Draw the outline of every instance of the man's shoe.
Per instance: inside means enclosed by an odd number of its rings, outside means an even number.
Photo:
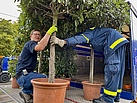
[[[115,99],[114,100],[115,103],[120,103],[120,100],[118,99],[119,100]]]
[[[100,98],[93,99],[93,103],[108,103],[106,102],[100,97]]]
[[[20,97],[24,100],[24,103],[33,103],[33,97],[31,95],[25,94],[25,93],[21,91],[22,92],[19,92]]]

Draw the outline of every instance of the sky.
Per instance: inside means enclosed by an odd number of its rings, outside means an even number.
[[[17,6],[18,3],[14,3],[14,0],[0,0],[0,18],[4,18],[3,19],[15,21],[19,19],[18,18],[20,13],[18,10],[20,10]]]
[[[127,1],[131,1],[129,2],[133,4],[132,5],[136,8],[137,11],[137,0],[125,0]]]

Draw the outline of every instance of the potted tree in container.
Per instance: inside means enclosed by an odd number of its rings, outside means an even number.
[[[103,83],[97,83],[93,82],[93,76],[94,70],[93,72],[94,68],[94,51],[92,47],[91,49],[90,64],[90,70],[89,81],[82,81],[83,86],[84,98],[87,100],[93,100],[95,98],[99,98],[100,96],[100,91],[102,84]]]
[[[33,93],[34,101],[33,99],[34,103],[48,102],[46,103],[64,103],[66,88],[69,83],[69,81],[62,79],[55,79],[55,45],[51,46],[50,45],[50,50],[49,67],[49,78],[42,78],[34,79],[31,81],[34,87],[34,95]],[[57,25],[58,17],[58,12],[59,12],[61,5],[57,2],[55,1],[57,0],[53,0],[50,2],[48,2],[48,8],[49,8],[51,12],[49,16],[51,16],[53,20],[52,23],[52,25]],[[44,8],[45,7],[42,3],[38,3]],[[56,34],[57,33],[52,34],[55,36]],[[59,4],[60,6],[58,6]],[[40,100],[42,101],[39,101]]]
[[[123,26],[130,21],[127,20],[120,22],[121,19],[122,21],[123,15],[121,15],[121,11],[126,12],[124,13],[129,19],[129,15],[128,12],[125,11],[129,9],[129,8],[128,4],[124,1],[114,2],[116,1],[110,2],[108,1],[110,0],[106,0],[104,1],[100,1],[93,6],[93,7],[95,11],[95,12],[90,15],[94,14],[98,15],[99,18],[93,21],[95,21],[96,22],[95,27],[107,27],[116,29],[120,31],[121,31],[122,27]],[[90,72],[89,81],[84,81],[82,82],[83,86],[84,98],[88,100],[92,100],[94,98],[98,98],[100,95],[100,91],[102,83],[97,83],[93,82],[93,78],[94,62],[94,52],[93,48],[91,48],[90,65]],[[118,10],[118,12],[117,13],[113,11]],[[122,3],[122,6],[115,6],[117,5],[121,5]],[[118,22],[116,23],[115,24],[115,19]],[[102,14],[103,12],[104,16],[103,18]],[[101,12],[96,12],[98,10]],[[95,89],[95,93],[94,91]],[[121,23],[118,23],[119,22]],[[89,89],[91,90],[88,90]]]
[[[16,74],[15,70],[16,70],[17,59],[12,59],[14,60],[10,60],[9,63],[9,67],[8,71],[11,75],[12,79],[12,88],[19,88],[19,85],[17,84],[16,77],[15,78]]]

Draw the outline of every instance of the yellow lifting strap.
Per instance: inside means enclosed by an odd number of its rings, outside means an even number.
[[[89,39],[83,34],[80,34],[86,39],[87,43],[89,43]]]
[[[104,89],[104,93],[111,96],[116,96],[117,94],[117,92],[115,92]]]
[[[119,39],[112,43],[113,44],[109,47],[112,49],[114,49],[117,45],[125,40],[128,40],[125,38],[119,38]]]

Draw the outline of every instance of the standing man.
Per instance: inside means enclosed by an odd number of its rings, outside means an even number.
[[[128,43],[128,40],[122,36],[119,32],[111,28],[97,28],[93,29],[90,29],[82,33],[82,34],[71,37],[64,40],[62,40],[54,36],[51,39],[51,45],[57,44],[61,47],[62,47],[66,44],[68,46],[79,44],[88,43],[92,45],[92,48],[98,51],[100,51],[104,53],[104,66],[105,64],[104,71],[104,77],[105,81],[104,87],[104,91],[103,95],[99,98],[97,98],[93,99],[93,103],[110,103],[119,102],[120,100],[120,94],[122,90],[123,79],[125,68],[125,51],[126,43]]]
[[[37,52],[40,51],[44,50],[45,46],[46,47],[50,37],[52,34],[53,33],[57,31],[57,28],[54,24],[47,32],[43,38],[41,40],[41,36],[40,31],[36,30],[32,30],[30,34],[30,38],[31,40],[27,42],[26,42],[21,53],[19,57],[18,62],[16,69],[16,75],[17,83],[18,83],[21,88],[22,86],[22,90],[23,91],[19,92],[20,97],[24,100],[25,103],[33,103],[33,95],[32,97],[33,91],[33,87],[31,83],[31,80],[37,78],[46,78],[46,76],[41,74],[39,74],[35,72],[34,71],[35,67],[36,69],[37,57]]]

